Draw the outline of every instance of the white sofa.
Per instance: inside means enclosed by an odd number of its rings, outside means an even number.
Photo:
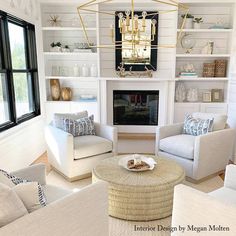
[[[100,160],[116,155],[117,151],[117,128],[111,126],[95,123],[96,136],[92,135],[84,136],[74,137],[70,134],[60,129],[55,127],[51,124],[48,125],[45,130],[45,135],[47,146],[47,152],[49,161],[53,168],[62,174],[67,180],[72,181],[79,179],[86,178],[91,176],[91,172],[93,168]]]
[[[177,227],[179,230],[179,226],[184,227],[188,229],[189,226],[202,227],[206,227],[208,231],[203,231],[197,235],[200,235],[215,236],[215,235],[224,236],[236,236],[236,169],[236,165],[228,165],[226,169],[226,174],[225,178],[224,187],[223,187],[208,194],[199,191],[184,185],[177,185],[174,190],[174,198],[172,220],[172,227]],[[171,233],[175,236],[182,235],[186,235],[188,236],[195,235],[198,233],[191,230],[187,230],[183,233],[178,230]],[[218,231],[209,230],[210,226],[214,226],[218,227],[220,226],[225,227],[229,227],[229,231],[225,231],[222,229]]]
[[[54,235],[59,236],[63,236],[67,235],[74,236],[91,236],[100,235],[107,236],[109,235],[108,214],[108,202],[107,183],[102,181],[96,183],[84,188],[78,192],[74,193],[70,191],[54,186],[46,184],[45,167],[43,164],[39,164],[11,173],[17,176],[26,179],[39,182],[43,186],[49,205],[24,216],[12,222],[5,226],[0,228],[0,235],[9,236],[50,236]]]
[[[183,127],[184,123],[180,123],[166,126],[158,127],[156,133],[156,154],[178,162],[182,166],[183,166],[186,172],[186,176],[192,181],[199,181],[206,177],[224,170],[233,154],[235,135],[235,129],[225,128],[227,116],[216,115],[214,114],[196,113],[192,115],[197,118],[199,117],[206,118],[215,117],[214,121],[213,132],[204,135],[196,136],[183,134]]]

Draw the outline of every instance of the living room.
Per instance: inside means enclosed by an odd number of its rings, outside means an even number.
[[[0,190],[0,235],[67,235],[96,236],[169,235],[236,235],[235,221],[236,217],[236,115],[236,0],[149,0],[145,1],[137,0],[0,0]]]

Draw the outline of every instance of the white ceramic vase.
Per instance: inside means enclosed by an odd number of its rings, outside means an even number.
[[[192,29],[193,27],[193,19],[191,18],[186,18],[185,24],[184,27],[186,29]]]
[[[201,23],[194,22],[193,25],[194,29],[201,29]]]
[[[186,87],[185,89],[184,83],[178,83],[177,87],[176,88],[176,96],[175,98],[177,102],[184,102],[186,98]]]

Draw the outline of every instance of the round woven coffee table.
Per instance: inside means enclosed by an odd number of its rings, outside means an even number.
[[[173,161],[167,160],[163,158],[151,156],[157,161],[157,165],[152,171],[134,172],[129,171],[118,165],[119,158],[125,157],[123,156],[116,156],[114,157],[105,159],[98,164],[93,170],[92,178],[94,182],[101,180],[107,181],[109,184],[109,215],[121,219],[139,221],[148,221],[163,218],[171,215],[172,211],[174,186],[182,182],[186,176],[183,168]]]

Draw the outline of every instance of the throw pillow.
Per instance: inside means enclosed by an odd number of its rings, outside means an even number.
[[[81,111],[83,112],[73,113],[55,113],[53,119],[53,125],[58,128],[63,129],[64,123],[63,125],[63,120],[66,119],[70,119],[75,120],[83,118],[88,117],[88,112],[86,111]]]
[[[44,196],[42,188],[37,182],[27,182],[25,183],[21,183],[17,185],[14,186],[13,189],[17,194],[20,198],[24,204],[29,213],[33,212],[33,211],[38,209],[42,207],[42,203],[44,207]]]
[[[0,227],[2,227],[21,217],[27,214],[28,214],[27,210],[22,202],[13,189],[12,189],[6,185],[0,183]]]
[[[11,188],[16,188],[14,187],[20,184],[35,183],[31,185],[26,185],[25,190],[28,186],[28,188],[34,188],[35,193],[37,190],[37,196],[38,200],[36,205],[31,205],[31,204],[30,200],[26,205],[26,207],[31,213],[35,208],[35,210],[39,208],[39,207],[43,207],[46,206],[47,200],[46,202],[46,197],[43,190],[42,186],[38,183],[36,182],[32,182],[28,180],[23,179],[8,173],[5,171],[0,169],[0,183],[4,184]],[[24,199],[20,199],[25,203],[26,200],[27,202],[27,199],[23,198]],[[35,195],[33,196],[33,195],[29,197],[31,197],[35,197]],[[18,190],[18,188],[15,189]],[[37,183],[37,187],[36,185]],[[23,188],[22,186],[21,188]]]
[[[197,119],[194,118],[190,115],[186,115],[184,123],[183,132],[185,134],[187,134],[195,136],[206,134],[209,132],[211,132],[213,127],[213,123],[214,119],[205,119],[207,120]]]
[[[213,129],[211,130],[216,131],[220,130],[225,129],[225,128],[227,124],[227,117],[228,119],[227,115],[219,114],[210,113],[205,113],[197,112],[192,114],[192,115],[194,118],[207,119],[214,119],[213,125]]]
[[[94,117],[92,114],[92,116],[84,118],[78,119],[79,120],[68,119],[64,119],[64,125],[63,130],[66,132],[71,133],[74,137],[78,136],[91,135],[95,135],[95,128],[94,121]]]

